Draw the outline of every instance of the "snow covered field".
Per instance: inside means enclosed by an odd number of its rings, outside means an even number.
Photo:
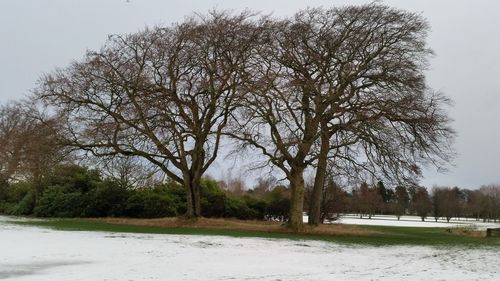
[[[500,257],[497,249],[479,248],[440,248],[416,246],[407,247],[399,246],[385,247],[349,246],[317,241],[301,241],[199,236],[107,233],[103,232],[67,232],[15,225],[4,223],[10,218],[0,217],[0,280],[70,281],[83,280],[500,280]]]
[[[356,215],[345,215],[333,223],[367,225],[399,226],[410,227],[444,227],[448,228],[453,227],[471,227],[479,229],[494,228],[500,228],[500,223],[493,223],[478,221],[471,219],[462,218],[460,219],[453,218],[449,223],[443,218],[435,222],[433,218],[427,218],[423,223],[419,216],[401,216],[400,220],[398,221],[396,216],[392,215],[378,215],[374,216],[370,219],[365,215],[362,220]],[[305,217],[303,221],[307,222],[307,217]]]

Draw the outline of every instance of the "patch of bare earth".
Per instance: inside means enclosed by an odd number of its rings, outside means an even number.
[[[256,231],[280,233],[292,233],[282,222],[258,221],[215,218],[202,218],[196,219],[174,218],[141,219],[129,218],[95,218],[88,220],[99,222],[113,224],[157,227],[174,228],[178,227],[187,228],[219,229],[230,230],[235,230]],[[334,225],[320,225],[316,227],[311,227],[306,224],[300,233],[303,234],[333,236],[342,236],[346,235],[355,236],[369,236],[375,234],[380,234],[380,232],[353,225]]]
[[[471,228],[465,227],[461,227],[463,228],[453,228],[447,229],[447,232],[457,235],[463,236],[476,237],[486,237],[486,231],[482,230],[479,230]]]

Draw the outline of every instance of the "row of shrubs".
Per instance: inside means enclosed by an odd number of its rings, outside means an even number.
[[[33,215],[39,217],[124,217],[151,218],[177,216],[184,214],[186,210],[186,194],[184,189],[178,184],[172,181],[148,188],[129,188],[121,186],[118,181],[111,178],[103,179],[97,171],[78,166],[60,166],[55,173],[36,188],[32,182],[19,182],[0,185],[0,213],[14,215]],[[264,197],[253,196],[247,193],[237,196],[222,190],[214,180],[204,179],[202,183],[201,198],[202,215],[206,217],[230,217],[242,219],[263,219],[267,217],[286,217],[288,211],[289,203],[286,190],[278,189],[271,191]]]

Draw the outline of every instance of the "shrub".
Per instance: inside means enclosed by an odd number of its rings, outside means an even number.
[[[224,215],[227,217],[231,217],[241,219],[254,219],[258,216],[258,212],[252,209],[247,206],[246,202],[238,198],[235,198],[227,197],[225,201],[225,211]]]
[[[34,207],[35,201],[34,193],[32,191],[32,185],[27,182],[19,182],[11,184],[4,184],[1,188],[0,209],[0,213],[15,215],[28,215],[32,213]]]
[[[0,201],[0,214],[12,214],[14,209],[15,208],[17,204],[13,203],[6,202],[4,201]]]
[[[201,184],[201,210],[202,216],[209,217],[224,217],[226,209],[225,207],[226,199],[226,195],[222,189],[218,185],[216,181],[209,179],[202,179]]]
[[[265,200],[251,196],[247,195],[246,195],[242,197],[244,198],[243,199],[246,204],[254,213],[253,219],[264,219],[266,212],[268,208],[268,204]]]
[[[283,187],[279,186],[274,189],[268,194],[268,206],[266,212],[266,216],[277,217],[283,216],[286,219],[289,215],[290,201],[290,197],[289,190]]]
[[[18,203],[32,190],[32,186],[30,183],[26,182],[18,182],[9,185],[3,186],[2,198],[0,199],[3,201],[13,203]]]
[[[133,195],[129,197],[124,211],[125,215],[132,217],[149,218],[155,218],[160,217],[173,216],[177,215],[176,211],[176,207],[173,200],[168,194],[164,193],[159,193],[154,190],[142,190],[140,191],[134,191]]]
[[[119,216],[123,216],[127,203],[129,195],[129,191],[126,189],[120,186],[118,182],[110,180],[107,180],[101,183],[98,183],[97,187],[91,190],[87,194],[87,204],[83,215],[89,217]]]
[[[60,165],[55,171],[45,182],[45,186],[60,186],[64,187],[70,191],[85,193],[96,188],[99,182],[103,182],[101,178],[98,171],[94,170],[89,170],[88,168],[75,165]]]
[[[44,191],[34,210],[34,215],[42,217],[78,217],[82,216],[87,205],[87,198],[80,192],[69,191],[63,187],[59,186],[51,186]]]
[[[170,198],[172,202],[171,203],[172,208],[174,209],[176,214],[180,215],[186,213],[186,198],[187,196],[186,191],[181,185],[173,181],[169,181],[161,185],[154,187],[154,191],[157,193],[167,194]]]
[[[28,191],[25,195],[21,201],[12,208],[9,212],[10,214],[15,215],[29,215],[33,213],[33,210],[35,206],[35,196],[33,191]]]

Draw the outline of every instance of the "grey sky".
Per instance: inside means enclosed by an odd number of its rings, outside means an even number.
[[[110,34],[134,32],[148,26],[182,21],[184,17],[195,12],[205,12],[211,8],[240,10],[247,8],[280,16],[293,14],[297,10],[308,7],[339,5],[350,3],[366,3],[372,1],[298,1],[286,0],[220,1],[198,0],[168,1],[110,0],[78,1],[62,0],[54,1],[0,0],[0,103],[20,98],[35,86],[37,78],[43,73],[51,71],[56,67],[63,67],[73,60],[82,58],[86,50],[99,48]],[[476,188],[482,184],[500,183],[500,171],[497,163],[500,159],[500,131],[497,124],[500,120],[500,19],[500,1],[444,1],[426,0],[381,2],[389,5],[421,13],[430,22],[432,29],[428,42],[437,55],[431,60],[431,69],[428,73],[428,81],[433,88],[444,92],[455,101],[455,106],[449,110],[459,135],[456,141],[456,148],[459,154],[455,161],[455,165],[446,175],[426,170],[423,184],[429,187],[435,184]]]

